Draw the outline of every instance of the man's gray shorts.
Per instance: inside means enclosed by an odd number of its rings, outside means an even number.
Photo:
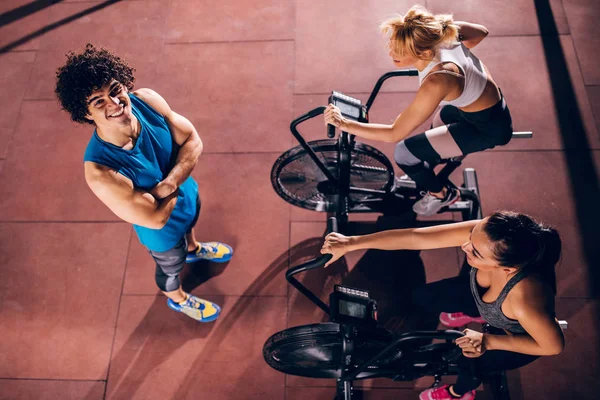
[[[162,292],[170,292],[178,289],[181,285],[179,275],[185,264],[187,253],[187,242],[185,234],[174,247],[164,252],[159,252],[148,250],[156,263],[155,281]],[[189,234],[197,221],[199,216],[201,205],[200,197],[198,194],[196,213],[188,231]]]

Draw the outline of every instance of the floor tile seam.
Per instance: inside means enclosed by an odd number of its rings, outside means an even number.
[[[573,49],[577,63],[577,70],[579,73],[585,88],[586,85],[586,78],[581,67],[581,63],[579,55],[579,53],[575,44],[573,35],[570,35],[570,41],[573,48]],[[582,114],[582,113],[580,110],[580,114]],[[567,61],[565,58],[565,62]],[[573,90],[575,91],[575,87]],[[583,119],[583,115],[582,115],[582,119]],[[568,63],[567,66],[568,68]],[[591,109],[591,104],[590,107]]]
[[[263,295],[259,294],[255,295],[251,294],[222,294],[224,293],[214,294],[207,293],[205,294],[197,294],[200,296],[219,296],[228,297],[251,298],[277,298],[275,299],[282,298],[287,299],[287,294],[277,295]],[[135,293],[122,293],[121,297],[165,297],[159,294]]]
[[[166,40],[166,35],[168,23],[170,18],[172,14],[173,4],[173,0],[168,0],[168,3],[167,8],[168,6],[167,12],[164,18],[164,22],[161,37],[161,54],[160,59],[162,60],[164,59],[164,55]]]
[[[291,248],[292,228],[291,209],[292,205],[289,205],[288,208],[289,213],[288,218],[288,244],[286,266],[286,271],[290,269]],[[285,329],[288,329],[290,321],[290,312],[289,308],[290,296],[290,287],[289,283],[286,287],[286,297],[285,301],[286,305]],[[288,374],[284,374],[284,396],[284,400],[287,399],[287,391],[285,390],[288,386]]]
[[[382,386],[376,385],[374,386],[363,387],[361,386],[354,386],[354,390],[359,390],[366,389],[363,391],[369,391],[370,389],[385,390],[395,390],[393,391],[401,390],[416,391],[420,391],[425,388],[416,388],[400,387],[396,387]],[[305,389],[316,388],[329,388],[334,389],[337,387],[334,385],[305,385],[297,384],[295,385],[286,385],[286,388],[296,388],[300,389],[301,388]],[[401,382],[406,382],[405,380]],[[314,378],[317,379],[319,378]]]
[[[41,97],[37,97],[27,98],[27,92],[25,96],[22,100],[22,102],[42,102],[59,101],[54,97],[49,97],[45,98]]]
[[[0,377],[0,381],[4,380],[27,381],[47,381],[70,382],[101,382],[106,383],[107,379],[77,379],[55,378],[32,378]]]
[[[17,113],[17,117],[11,129],[13,131],[9,135],[8,142],[7,140],[6,144],[5,152],[7,156],[9,152],[16,134],[20,119],[22,108],[27,95],[27,90],[29,87],[29,83],[20,101],[19,107]],[[28,75],[27,80],[28,83],[31,82],[31,78],[33,74],[34,67],[37,60],[38,51],[35,51],[34,59],[31,64],[31,68]]]
[[[515,153],[534,152],[541,153],[560,152],[564,153],[569,152],[590,152],[599,151],[600,148],[589,147],[587,148],[573,148],[551,149],[505,149],[507,150],[501,149],[494,149],[488,153]]]
[[[107,220],[102,220],[98,221],[92,220],[31,220],[33,221],[25,220],[0,220],[0,224],[6,224],[10,223],[21,224],[89,224],[93,223],[104,224],[119,224],[130,225],[132,224],[123,221]]]
[[[27,97],[27,93],[21,102],[45,102],[56,101],[56,97]],[[318,92],[292,92],[291,95],[294,96],[328,96],[332,93]],[[416,94],[417,92],[413,90],[380,90],[378,94],[401,94],[412,93]],[[360,91],[347,91],[344,93],[351,95],[370,95],[372,92]],[[585,85],[588,86],[595,86],[593,85]]]
[[[317,96],[315,95],[324,96],[330,96],[332,92],[326,92],[328,93],[322,92],[294,92],[293,95],[296,96]],[[410,90],[380,90],[377,94],[399,94],[412,93],[416,94],[418,91]],[[345,91],[345,94],[360,95],[369,95],[373,92],[359,91]]]
[[[32,52],[36,52],[36,53],[40,51],[39,49],[14,49],[1,53],[0,54],[21,53]]]
[[[290,220],[290,223],[314,223],[325,224],[327,223],[326,219],[320,220],[292,220],[294,219]],[[363,221],[357,221],[360,222],[365,222]],[[309,209],[308,211],[310,211]],[[324,212],[323,214],[325,214]],[[325,218],[325,215],[324,216]]]
[[[84,0],[78,1],[70,0],[72,1],[66,0],[56,4],[91,4],[102,3],[110,0],[106,0],[102,1],[100,0]],[[117,3],[123,2],[130,3],[139,2],[139,3],[148,1],[146,0],[111,0]],[[160,0],[154,0],[157,2]]]
[[[128,267],[129,255],[131,249],[131,245],[133,233],[133,229],[134,228],[130,227],[130,232],[128,244],[127,251],[125,255],[125,265],[124,270],[122,276],[122,283],[119,298],[117,304],[117,312],[114,325],[113,337],[110,349],[109,354],[108,364],[106,372],[106,383],[104,388],[103,399],[105,399],[107,395],[108,379],[109,379],[112,361],[112,357],[114,349],[116,338],[119,318],[120,316],[121,304],[123,296],[123,292],[125,284],[127,267]]]
[[[564,2],[566,0],[561,0],[560,3],[561,8],[566,21],[569,32],[572,36],[571,26],[571,22],[569,20],[569,16],[565,9]],[[538,24],[539,26],[539,22],[538,20]],[[558,28],[557,26],[557,30],[558,32]]]
[[[570,30],[570,28],[568,33],[546,34],[537,33],[527,34],[504,34],[488,35],[487,38],[495,38],[514,37],[532,37],[553,36],[566,36],[571,35]]]
[[[289,39],[257,39],[235,40],[227,40],[209,41],[211,40],[205,41],[195,41],[177,42],[165,41],[164,44],[165,46],[170,45],[187,45],[210,44],[226,44],[249,43],[258,43],[281,42],[294,42],[297,39],[291,38]]]
[[[293,41],[293,66],[291,86],[292,112],[292,117],[296,116],[296,105],[294,99],[294,94],[297,81],[297,49],[296,40]],[[286,264],[286,271],[290,268],[292,228],[291,216],[292,212],[291,205],[288,204],[287,210],[288,214],[287,218],[288,220],[288,236]],[[288,329],[290,320],[289,300],[290,298],[290,285],[286,283],[285,298],[285,320],[284,329]],[[294,3],[294,37],[297,38],[298,12],[298,6],[299,0],[295,0]],[[288,374],[284,374],[284,381],[283,400],[287,400],[287,392],[285,389],[288,383]]]
[[[268,154],[281,155],[281,151],[282,152],[289,150],[291,148],[282,148],[284,149],[272,151],[274,150],[262,151],[229,151],[225,152],[213,151],[214,152],[208,151],[203,151],[203,155],[211,154],[216,155],[223,155],[227,154],[238,155],[264,155]]]

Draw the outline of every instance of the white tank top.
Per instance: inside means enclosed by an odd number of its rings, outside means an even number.
[[[461,42],[456,42],[448,47],[438,49],[438,53],[436,59],[432,60],[423,71],[419,71],[419,81],[420,85],[426,79],[432,68],[439,64],[446,62],[451,62],[457,65],[463,73],[465,78],[464,88],[462,94],[457,98],[451,101],[441,101],[439,105],[452,105],[456,107],[465,107],[476,101],[482,95],[487,83],[487,75],[480,60],[475,56]],[[448,71],[435,71],[430,74],[443,73],[448,73]]]

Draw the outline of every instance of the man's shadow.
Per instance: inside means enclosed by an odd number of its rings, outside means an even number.
[[[169,318],[174,318],[172,312],[166,308],[164,296],[157,296],[136,328],[129,336],[117,355],[111,358],[110,368],[119,368],[119,371],[111,370],[109,378],[118,382],[111,382],[106,392],[106,399],[132,399],[152,371],[160,366],[179,349],[186,345],[187,341],[180,338],[181,328],[192,331],[187,334],[191,339],[208,338],[200,353],[188,367],[187,372],[172,397],[176,399],[185,398],[198,386],[198,371],[202,370],[204,364],[227,338],[235,323],[246,313],[253,313],[252,302],[247,300],[249,296],[255,296],[277,279],[283,279],[291,260],[312,258],[315,254],[314,249],[322,245],[322,238],[313,238],[302,242],[279,255],[248,287],[242,295],[232,304],[225,304],[232,297],[218,296],[209,296],[211,300],[223,305],[224,311],[219,318],[219,324],[198,324],[183,315],[179,316],[187,323],[170,325],[164,322]],[[206,268],[200,264],[188,266],[181,274],[183,288],[189,290],[223,272],[227,264],[211,264]],[[97,400],[92,390],[84,399]],[[265,363],[261,362],[251,368],[269,368]],[[159,343],[161,351],[155,351]]]
[[[206,324],[198,323],[183,314],[179,315],[173,313],[166,305],[166,297],[159,293],[147,310],[141,321],[127,339],[117,354],[111,357],[109,364],[109,375],[107,379],[106,398],[123,399],[129,399],[134,398],[137,391],[144,382],[151,371],[162,364],[180,348],[186,345],[187,341],[181,339],[186,336],[190,339],[204,338],[209,337],[215,325],[210,323]],[[199,286],[210,279],[221,274],[227,267],[228,263],[217,264],[204,261],[186,265],[180,275],[181,284],[184,291],[191,293]],[[224,307],[227,300],[225,296],[217,295],[208,296],[210,300]],[[97,399],[92,391],[84,398],[88,400]],[[108,387],[110,378],[118,380]],[[167,323],[170,319],[174,323]],[[123,296],[123,299],[131,296]]]

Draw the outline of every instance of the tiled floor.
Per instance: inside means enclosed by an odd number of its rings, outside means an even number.
[[[414,1],[205,0],[37,0],[5,0],[0,2],[0,361],[0,400],[200,399],[327,400],[334,398],[333,381],[288,377],[268,367],[262,358],[262,345],[271,334],[290,326],[321,321],[323,314],[287,285],[283,275],[287,267],[318,254],[326,216],[289,206],[274,193],[269,178],[271,167],[280,154],[296,144],[288,130],[291,119],[326,102],[332,88],[365,99],[380,75],[392,68],[377,24],[388,15],[405,11]],[[507,98],[516,130],[533,130],[534,139],[513,141],[507,147],[467,157],[463,165],[477,170],[485,213],[502,207],[527,212],[559,228],[565,249],[558,270],[557,317],[570,321],[565,352],[508,373],[512,399],[596,399],[600,388],[599,248],[597,241],[600,158],[600,71],[599,67],[600,6],[596,0],[472,0],[455,2],[423,0],[434,12],[454,12],[456,19],[483,23],[491,32],[475,51],[490,69]],[[128,224],[120,222],[89,190],[83,179],[82,158],[92,127],[73,125],[54,99],[54,73],[68,51],[80,49],[88,42],[110,47],[136,67],[136,87],[153,87],[196,126],[206,147],[193,175],[199,182],[203,203],[197,231],[200,240],[222,240],[236,247],[234,259],[225,265],[196,264],[184,270],[184,287],[223,306],[223,315],[213,324],[200,324],[169,310],[154,284],[154,264]],[[351,253],[345,261],[301,279],[325,299],[334,283],[342,281],[373,288],[389,328],[402,326],[402,297],[412,285],[456,275],[462,260],[458,250],[448,249],[418,253]],[[417,87],[414,77],[387,82],[372,110],[371,121],[390,123],[410,102]],[[379,380],[362,384],[364,400],[413,399],[429,381],[394,383]],[[321,119],[301,126],[308,140],[325,138]],[[368,142],[393,157],[393,145]],[[484,388],[476,398],[492,398]],[[376,214],[354,218],[375,221]]]

